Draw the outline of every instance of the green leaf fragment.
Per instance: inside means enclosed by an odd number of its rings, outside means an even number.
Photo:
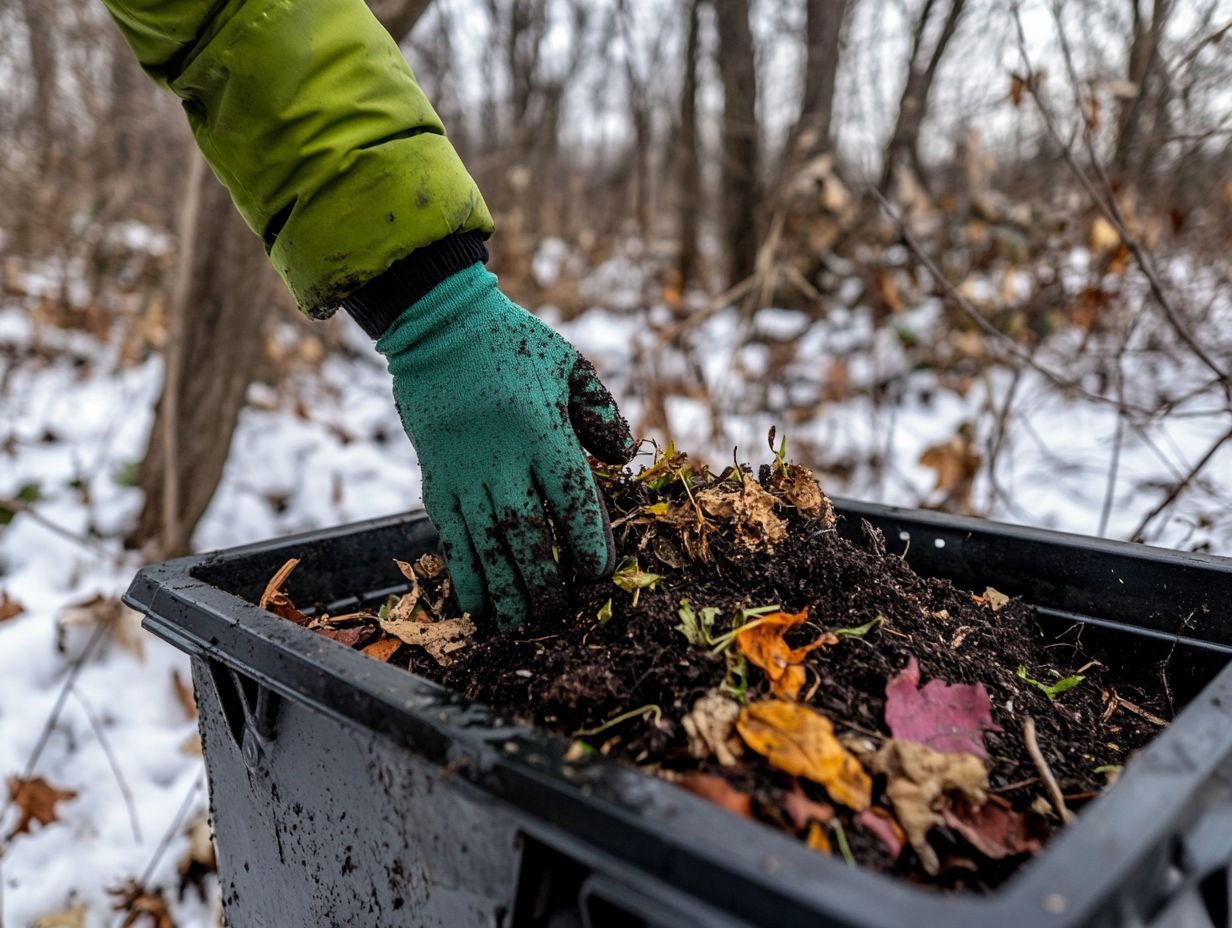
[[[613,613],[613,602],[610,597],[603,606],[598,610],[597,619],[600,625],[605,625],[611,620]]]
[[[1077,686],[1084,679],[1084,675],[1073,675],[1060,679],[1051,684],[1044,683],[1030,677],[1025,666],[1020,664],[1017,671],[1017,677],[1041,690],[1050,699],[1054,699],[1059,695]]]
[[[633,595],[632,606],[637,607],[641,589],[654,589],[658,587],[663,579],[662,575],[644,571],[640,568],[636,555],[625,559],[617,569],[612,578],[613,583],[623,590]]]
[[[875,618],[864,624],[856,627],[835,629],[832,634],[840,638],[862,638],[875,628],[886,621],[885,616],[879,614]]]
[[[713,626],[721,611],[715,607],[705,607],[695,611],[687,599],[682,599],[678,611],[681,621],[676,627],[686,638],[690,644],[699,646],[712,644],[713,640]]]

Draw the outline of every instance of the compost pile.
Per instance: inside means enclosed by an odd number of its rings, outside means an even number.
[[[1046,635],[1030,606],[990,588],[973,592],[915,574],[870,524],[860,525],[856,542],[840,536],[832,507],[807,468],[787,462],[782,448],[759,473],[733,465],[716,474],[669,446],[641,473],[596,469],[612,518],[621,563],[610,581],[573,588],[569,613],[505,635],[456,613],[443,563],[435,554],[397,564],[413,588],[374,611],[334,617],[301,614],[281,588],[295,561],[270,581],[261,605],[370,656],[407,668],[516,718],[573,737],[570,760],[583,763],[594,752],[622,759],[738,814],[794,834],[815,850],[923,883],[976,890],[997,886],[1118,776],[1125,760],[1164,726],[1167,701],[1157,684],[1129,678],[1079,648],[1079,635]]]

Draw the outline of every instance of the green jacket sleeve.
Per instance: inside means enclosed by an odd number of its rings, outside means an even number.
[[[361,0],[103,0],[146,71],[181,98],[199,147],[253,231],[261,237],[272,262],[305,312],[317,318],[330,315],[341,299],[415,250],[458,232],[491,232],[490,214],[396,44]]]

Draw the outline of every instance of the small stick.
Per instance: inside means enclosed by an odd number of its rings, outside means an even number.
[[[1038,745],[1034,720],[1028,715],[1024,720],[1023,733],[1025,745],[1048,792],[1051,801],[1060,818],[1065,825],[1071,824],[1075,817],[1066,805],[1062,792]]]

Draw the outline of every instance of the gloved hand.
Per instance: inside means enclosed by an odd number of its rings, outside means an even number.
[[[590,363],[557,333],[499,292],[496,277],[477,263],[441,283],[401,314],[376,344],[387,359],[399,414],[421,461],[424,505],[439,531],[459,606],[474,615],[492,610],[501,629],[509,630],[537,614],[557,610],[563,601],[566,564],[583,580],[600,579],[614,568],[614,547],[607,515],[582,446],[605,463],[624,464],[636,449],[627,425]]]

